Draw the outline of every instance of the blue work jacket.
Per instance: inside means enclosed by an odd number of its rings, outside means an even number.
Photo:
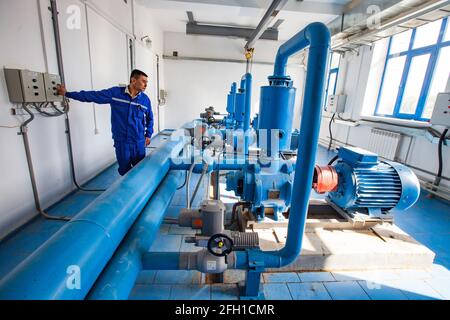
[[[133,99],[130,94],[127,87],[111,87],[113,88],[97,91],[66,92],[66,97],[72,99],[83,102],[93,102],[99,104],[110,104],[111,108],[111,118],[112,134],[113,140],[117,142],[138,143],[143,141],[147,137],[151,138],[153,131],[153,126],[154,122],[151,107],[151,102],[149,98],[145,93],[141,92]]]

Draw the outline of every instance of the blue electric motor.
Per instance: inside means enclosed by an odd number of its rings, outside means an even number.
[[[420,185],[416,176],[412,170],[401,164],[388,161],[380,161],[377,155],[368,151],[359,148],[349,147],[341,147],[338,153],[339,160],[334,167],[316,167],[315,180],[315,187],[322,185],[326,185],[333,190],[320,190],[323,191],[332,191],[327,195],[331,201],[340,207],[350,212],[365,209],[370,216],[379,216],[393,209],[406,210],[415,204],[419,197],[420,193]],[[336,182],[331,182],[334,178]]]

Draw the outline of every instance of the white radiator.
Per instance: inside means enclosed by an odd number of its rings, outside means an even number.
[[[369,139],[368,149],[373,152],[377,154],[381,157],[388,160],[395,160],[397,153],[400,141],[402,135],[398,133],[380,129],[372,128],[371,133]]]

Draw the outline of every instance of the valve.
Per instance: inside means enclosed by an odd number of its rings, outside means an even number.
[[[254,50],[254,48],[248,48],[247,50],[246,48],[245,56],[246,60],[249,60],[253,58]]]
[[[231,253],[233,249],[233,242],[231,238],[224,234],[216,234],[211,237],[208,242],[207,247],[208,251],[213,255],[219,257],[225,257]]]

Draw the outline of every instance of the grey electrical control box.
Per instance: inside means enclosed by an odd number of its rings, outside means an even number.
[[[29,103],[46,102],[46,96],[45,91],[43,74],[38,72],[28,71],[30,70],[10,69],[4,69],[5,77],[7,85],[8,93],[10,101],[14,103]]]
[[[432,116],[430,121],[432,125],[440,125],[445,127],[450,128],[450,92],[446,92],[448,93],[439,93],[437,97],[436,102]]]
[[[46,98],[47,102],[61,102],[63,99],[63,97],[57,94],[57,85],[61,85],[61,79],[59,75],[55,75],[46,73],[42,76],[44,76],[44,82],[46,93]]]
[[[343,113],[345,110],[346,98],[348,97],[345,95],[330,95],[328,98],[328,104],[326,110],[327,111],[333,113]]]

